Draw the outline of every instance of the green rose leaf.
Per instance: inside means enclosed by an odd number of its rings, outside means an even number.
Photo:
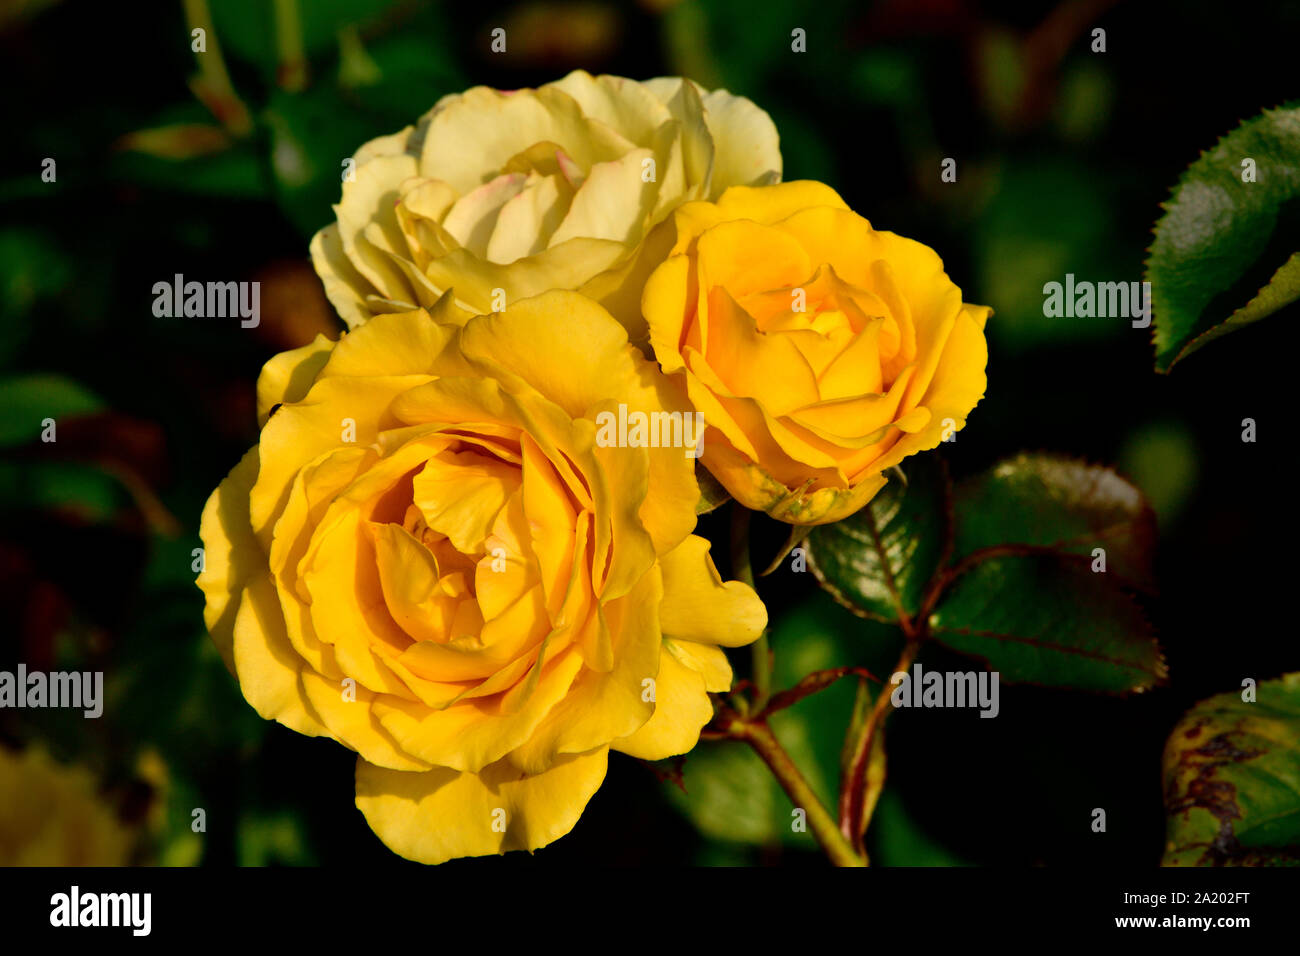
[[[861,510],[838,522],[812,528],[807,539],[809,564],[823,588],[856,613],[890,622],[915,615],[919,610],[928,584],[951,543],[951,488],[945,467],[937,455],[920,457],[907,465],[906,481],[895,477]]]
[[[1252,701],[1243,700],[1244,691],[1231,691],[1200,702],[1184,715],[1169,737],[1163,756],[1163,784],[1167,823],[1166,865],[1300,865],[1300,676],[1300,671],[1258,684]]]
[[[1292,102],[1244,122],[1196,160],[1183,174],[1156,227],[1145,277],[1151,283],[1157,370],[1164,371],[1209,341],[1261,318],[1300,298],[1300,145],[1300,102]]]
[[[1152,588],[1152,555],[1156,536],[1155,515],[1139,489],[1112,470],[1058,455],[1022,453],[959,485],[955,494],[954,558],[961,559],[981,549],[1009,545],[1083,556],[1095,563],[1104,558],[1106,571],[1142,588]]]
[[[1045,554],[1030,554],[980,560],[955,579],[928,620],[932,638],[957,651],[984,659],[1004,680],[1111,693],[1139,692],[1161,681],[1167,674],[1164,659],[1140,607],[1132,598],[1082,561]]]

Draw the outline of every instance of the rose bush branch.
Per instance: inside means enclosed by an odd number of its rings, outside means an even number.
[[[824,806],[792,759],[780,744],[766,719],[768,715],[792,706],[805,697],[824,689],[843,677],[853,675],[876,680],[864,667],[838,667],[808,674],[792,687],[774,695],[771,691],[773,661],[766,630],[763,634],[751,647],[753,658],[752,699],[740,698],[738,710],[721,704],[715,729],[704,733],[704,737],[738,739],[747,742],[763,760],[796,807],[805,811],[810,829],[831,861],[840,866],[866,866],[867,857],[858,840],[846,839],[834,817]],[[732,573],[736,578],[752,587],[755,581],[750,558],[750,510],[733,503],[731,519],[731,543]],[[869,751],[871,741],[869,735],[865,741]]]
[[[864,840],[878,791],[883,787],[884,772],[873,778],[870,771],[875,740],[893,708],[887,682],[880,682],[881,686],[866,718],[859,724],[850,727],[846,747],[849,757],[842,780],[839,798],[839,823],[842,835],[860,852],[864,852]],[[927,636],[927,623],[930,613],[954,574],[939,572],[935,574],[915,615],[909,615],[903,606],[893,575],[886,564],[883,570],[890,586],[889,591],[896,607],[898,625],[905,637],[905,645],[890,675],[905,672],[910,668]],[[954,573],[965,569],[965,563],[960,563]]]
[[[809,828],[831,862],[838,866],[859,867],[867,865],[867,859],[843,836],[834,818],[824,806],[802,773],[779,742],[766,720],[743,718],[723,706],[717,718],[717,733],[709,736],[722,736],[747,742],[764,762],[797,808],[805,812]]]
[[[857,729],[850,746],[851,756],[843,777],[839,801],[839,825],[842,835],[860,852],[864,852],[863,841],[869,821],[868,809],[874,802],[868,792],[870,780],[869,769],[875,736],[893,708],[886,684],[882,683],[868,716]],[[912,632],[892,673],[908,670],[920,648],[920,637]],[[877,788],[883,785],[883,775],[875,784]]]
[[[736,579],[752,588],[756,585],[750,555],[750,511],[737,503],[733,503],[731,518],[731,546],[732,572]],[[765,708],[771,692],[772,663],[770,646],[766,629],[751,647],[753,674],[752,678],[755,691],[752,706],[757,713]]]
[[[880,681],[866,668],[851,666],[843,666],[812,672],[804,677],[792,687],[772,696],[759,715],[763,717],[792,706],[809,695],[825,689],[843,677],[856,676],[878,682]]]

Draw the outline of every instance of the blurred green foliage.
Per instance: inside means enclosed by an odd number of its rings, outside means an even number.
[[[6,6],[0,24],[9,146],[0,157],[0,559],[6,620],[0,660],[105,670],[107,715],[91,723],[56,711],[0,713],[0,743],[46,742],[59,756],[91,765],[124,815],[140,824],[144,859],[162,863],[403,865],[376,841],[352,805],[352,754],[261,721],[244,702],[204,631],[191,561],[204,499],[256,436],[251,392],[258,368],[275,352],[339,330],[305,259],[308,236],[331,220],[343,159],[366,140],[411,124],[443,95],[480,82],[507,89],[544,82],[577,67],[638,77],[677,73],[748,96],[771,113],[781,133],[787,178],[824,179],[876,225],[931,244],[969,301],[991,304],[989,392],[947,457],[958,480],[1022,449],[1052,449],[1119,467],[1147,493],[1162,527],[1157,570],[1166,598],[1150,608],[1176,680],[1133,702],[1008,689],[999,721],[941,722],[926,713],[901,714],[889,725],[890,775],[868,837],[873,860],[883,864],[1154,862],[1162,852],[1160,791],[1151,783],[1167,731],[1191,703],[1223,688],[1223,674],[1276,674],[1293,665],[1264,597],[1292,586],[1283,564],[1248,559],[1297,534],[1288,438],[1296,331],[1282,319],[1230,338],[1167,380],[1154,379],[1149,334],[1107,319],[1047,319],[1041,302],[1048,280],[1136,281],[1168,185],[1217,136],[1295,93],[1290,43],[1300,25],[1295,4],[1263,4],[1228,23],[1210,0],[1100,6],[1083,24],[1062,13],[1074,5],[976,2],[661,0],[627,4],[302,0],[296,43],[276,26],[276,5],[259,0],[212,0],[213,31],[249,127],[224,123],[189,87],[197,69],[183,3],[160,0],[134,8],[128,24],[114,4],[66,0]],[[620,759],[574,833],[545,851],[510,863],[817,861],[811,835],[792,831],[789,800],[741,745],[704,743],[683,762],[682,789]],[[759,584],[772,616],[778,688],[817,668],[855,663],[883,675],[897,656],[897,632],[838,608],[810,579],[783,568]],[[153,318],[149,289],[175,274],[257,277],[278,302],[254,333]],[[848,678],[777,717],[775,731],[832,806],[855,681]],[[40,421],[59,419],[59,458],[40,454]],[[1086,810],[1116,807],[1105,841],[1086,829]],[[505,56],[488,51],[489,29],[520,24]],[[1092,54],[1084,30],[1095,21],[1109,31],[1108,53]],[[1259,419],[1260,442],[1240,442],[1241,418]],[[766,528],[755,545],[775,553],[784,529]],[[957,182],[939,179],[943,158],[957,159]],[[805,30],[807,53],[791,51],[791,30]],[[56,181],[41,180],[43,159],[57,160]],[[206,832],[191,829],[194,808],[206,811]],[[700,528],[718,540],[717,520],[706,514]]]

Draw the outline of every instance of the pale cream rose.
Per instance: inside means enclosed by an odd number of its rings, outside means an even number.
[[[450,288],[459,307],[482,315],[551,289],[579,290],[598,301],[626,327],[633,341],[644,341],[646,328],[638,307],[645,278],[666,253],[672,236],[651,229],[686,201],[716,199],[729,186],[777,182],[782,169],[777,132],[769,116],[747,99],[722,90],[707,92],[680,77],[642,81],[576,72],[539,88],[505,92],[481,86],[444,97],[415,125],[363,145],[354,156],[354,178],[345,177],[334,223],[319,231],[310,245],[314,264],[331,301],[350,328],[375,315],[430,307]]]

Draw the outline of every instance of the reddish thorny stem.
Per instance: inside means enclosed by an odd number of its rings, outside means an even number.
[[[770,693],[770,655],[765,632],[756,644],[754,697],[734,696],[726,703],[720,702],[714,723],[701,734],[702,739],[738,739],[752,746],[798,809],[803,809],[810,829],[831,862],[839,866],[864,866],[869,864],[864,841],[874,800],[869,790],[883,786],[883,773],[874,781],[869,779],[872,749],[877,735],[894,708],[885,683],[863,668],[843,667],[814,672],[801,679],[795,686],[775,694]],[[881,684],[868,715],[856,729],[851,727],[846,747],[852,755],[844,773],[838,803],[838,820],[827,811],[793,760],[778,741],[767,719],[771,715],[851,674]],[[909,669],[926,637],[928,615],[944,586],[956,575],[951,572],[937,575],[914,618],[908,615],[898,601],[898,623],[905,637],[905,645],[891,674]],[[748,512],[733,503],[731,550],[734,575],[752,587],[755,583],[749,557]]]
[[[856,675],[862,680],[873,676],[863,668],[844,667],[815,672],[804,677],[793,687],[772,696],[770,687],[771,659],[765,632],[755,644],[753,697],[733,696],[728,703],[719,703],[715,722],[701,735],[706,739],[726,738],[742,740],[751,746],[772,772],[797,809],[803,810],[810,830],[830,860],[838,866],[864,866],[868,862],[860,840],[846,838],[842,819],[839,824],[822,803],[800,770],[777,739],[767,719],[769,715],[792,705],[803,698],[830,685],[842,677]],[[733,576],[753,587],[755,583],[749,553],[749,512],[733,503],[731,550]],[[865,769],[862,785],[865,789]]]

